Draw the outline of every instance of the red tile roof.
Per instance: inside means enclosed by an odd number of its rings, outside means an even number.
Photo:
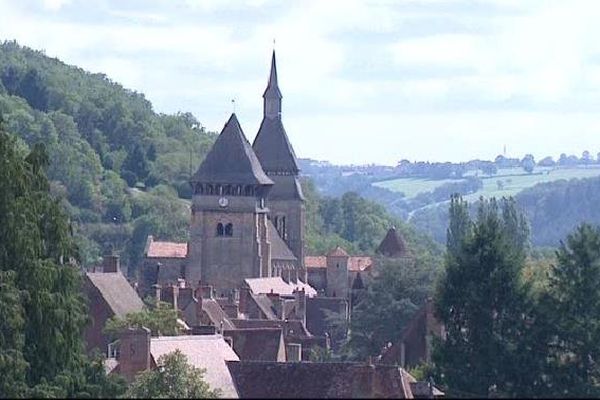
[[[369,256],[349,256],[348,261],[348,270],[354,272],[361,272],[366,270],[370,268],[373,263],[373,259]],[[304,261],[305,267],[309,269],[327,268],[327,256],[305,256]]]
[[[147,253],[147,257],[156,258],[186,258],[188,249],[187,243],[165,242],[151,241],[149,245]]]
[[[325,268],[327,267],[326,260],[326,256],[305,256],[304,259],[304,263],[306,268]]]

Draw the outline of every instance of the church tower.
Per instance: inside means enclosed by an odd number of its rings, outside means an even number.
[[[267,232],[268,226],[266,199],[274,182],[265,174],[255,153],[243,133],[235,114],[232,114],[212,148],[190,182],[193,188],[192,213],[188,259],[185,275],[188,282],[194,286],[199,284],[213,286],[218,295],[226,295],[232,290],[240,287],[246,278],[267,277],[271,275],[270,254],[270,243]]]
[[[264,103],[264,112],[263,119],[253,145],[254,150],[265,172],[274,184],[268,196],[269,217],[280,236],[285,242],[298,260],[298,278],[306,282],[306,270],[304,266],[304,251],[305,211],[304,198],[299,180],[299,169],[297,160],[282,123],[282,95],[278,86],[275,52],[273,50],[269,82],[263,95]]]

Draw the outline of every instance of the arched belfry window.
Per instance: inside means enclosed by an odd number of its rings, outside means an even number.
[[[209,185],[206,186],[206,194],[208,195],[212,195],[213,193],[213,186],[209,184]]]
[[[224,234],[224,227],[222,223],[218,223],[217,225],[216,234],[218,236],[223,236]]]
[[[229,237],[233,236],[233,227],[232,223],[228,223],[225,227],[225,236],[229,236]]]

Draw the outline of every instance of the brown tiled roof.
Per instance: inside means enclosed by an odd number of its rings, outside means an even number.
[[[271,244],[271,259],[276,260],[297,261],[297,259],[284,241],[282,240],[272,222],[269,220],[267,224],[268,233]]]
[[[238,394],[229,371],[226,365],[226,361],[238,361],[239,357],[225,341],[221,335],[185,335],[187,336],[157,337],[151,338],[151,354],[155,362],[163,355],[179,350],[187,357],[188,363],[198,368],[205,368],[206,372],[204,376],[207,383],[213,388],[217,388],[222,390],[222,396],[229,398],[233,397],[237,398]]]
[[[273,181],[266,175],[256,155],[243,133],[235,114],[232,114],[216,141],[197,171],[191,179],[192,182],[229,184],[272,185]]]
[[[113,312],[116,317],[123,317],[129,313],[140,311],[143,309],[143,303],[136,292],[131,286],[121,272],[116,272],[112,273],[85,273],[89,283],[97,290]]]
[[[410,388],[406,389],[400,368],[389,366],[372,366],[356,363],[315,363],[311,362],[293,363],[284,363],[242,361],[227,363],[241,398],[391,398],[411,398]]]
[[[276,361],[281,362],[285,361],[285,348],[283,340],[282,328],[256,328],[234,329],[226,330],[222,333],[226,337],[231,337],[233,341],[233,349],[241,360],[256,361]]]
[[[402,234],[398,232],[395,227],[391,227],[388,231],[385,237],[376,250],[377,253],[389,257],[404,257],[409,255],[408,249],[404,238]]]
[[[328,253],[327,256],[340,257],[349,257],[349,255],[344,249],[339,246],[337,246],[337,247]]]
[[[326,262],[327,260],[326,256],[305,256],[304,259],[304,264],[306,268],[324,268],[328,267]]]
[[[187,258],[188,247],[187,243],[181,243],[161,241],[155,241],[151,240],[149,244],[146,256],[152,258]]]

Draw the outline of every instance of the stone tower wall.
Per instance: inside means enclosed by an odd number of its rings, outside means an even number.
[[[218,205],[219,196],[194,196],[193,204],[192,220],[190,230],[190,241],[189,256],[186,271],[186,280],[195,287],[200,280],[203,285],[210,285],[214,287],[217,295],[226,294],[231,290],[239,288],[242,284],[244,279],[260,277],[266,272],[270,271],[270,245],[266,239],[266,213],[257,209],[257,199],[253,197],[227,197],[230,203],[228,207],[224,208]],[[217,236],[217,227],[218,223],[233,225],[233,236]]]

